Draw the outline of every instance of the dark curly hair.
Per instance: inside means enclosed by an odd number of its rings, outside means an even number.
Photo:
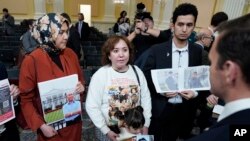
[[[172,22],[175,23],[178,17],[178,16],[189,15],[189,14],[193,15],[195,19],[194,23],[196,23],[197,18],[198,14],[198,11],[195,5],[188,3],[185,3],[181,4],[177,7],[175,9],[173,13]]]

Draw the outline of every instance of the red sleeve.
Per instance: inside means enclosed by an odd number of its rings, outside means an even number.
[[[39,95],[37,92],[37,86],[35,68],[34,61],[32,57],[28,56],[26,56],[22,63],[21,70],[20,68],[19,83],[20,92],[21,104],[21,108],[25,119],[29,127],[34,131],[36,131],[41,125],[45,123],[42,116],[37,112],[39,111],[34,104],[35,103],[37,103],[39,98],[38,99]]]

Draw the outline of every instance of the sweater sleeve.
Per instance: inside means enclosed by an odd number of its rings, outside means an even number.
[[[140,79],[141,95],[141,106],[142,106],[144,111],[143,112],[145,118],[145,122],[144,126],[149,127],[151,119],[152,114],[151,113],[151,107],[152,109],[151,103],[151,99],[150,92],[148,88],[147,82],[144,75],[141,70],[137,67],[136,68],[136,69],[138,73]]]
[[[110,130],[107,125],[105,121],[105,117],[102,114],[101,108],[102,104],[102,100],[104,92],[104,84],[102,83],[104,78],[104,76],[99,69],[93,76],[90,82],[86,102],[86,110],[89,116],[95,125],[95,126],[101,130],[103,134],[107,134]]]
[[[19,84],[20,91],[21,105],[21,109],[24,115],[24,117],[29,127],[34,131],[36,131],[41,125],[45,123],[42,116],[39,114],[38,110],[33,103],[33,101],[37,99],[36,86],[36,78],[34,62],[31,57],[27,56],[24,60],[21,67],[20,71]]]

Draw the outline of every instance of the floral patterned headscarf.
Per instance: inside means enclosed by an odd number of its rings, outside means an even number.
[[[55,41],[58,35],[62,25],[62,23],[66,21],[67,20],[58,14],[53,13],[49,13],[39,18],[35,23],[34,27],[32,31],[32,35],[40,45],[41,47],[45,47],[44,49],[49,53],[59,53],[61,49],[57,49],[55,46]]]

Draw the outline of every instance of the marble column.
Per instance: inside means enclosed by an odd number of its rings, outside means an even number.
[[[169,28],[170,20],[172,16],[172,13],[174,9],[174,0],[155,0],[154,3],[152,15],[154,19],[155,23],[155,27],[159,29],[167,29]]]
[[[34,19],[36,19],[40,17],[45,14],[46,14],[46,5],[45,7],[46,3],[45,2],[47,1],[43,0],[34,0],[35,13],[34,14]]]
[[[245,0],[225,0],[224,3],[223,7],[223,11],[228,14],[229,18],[229,19],[233,19],[238,17],[242,15],[243,13],[244,8],[245,4]]]
[[[53,11],[56,13],[63,13],[64,11],[64,0],[55,0],[53,4]]]
[[[113,0],[105,0],[105,12],[103,21],[108,22],[112,22],[116,21],[115,16],[115,12],[114,14],[115,8],[115,4],[114,6]]]

